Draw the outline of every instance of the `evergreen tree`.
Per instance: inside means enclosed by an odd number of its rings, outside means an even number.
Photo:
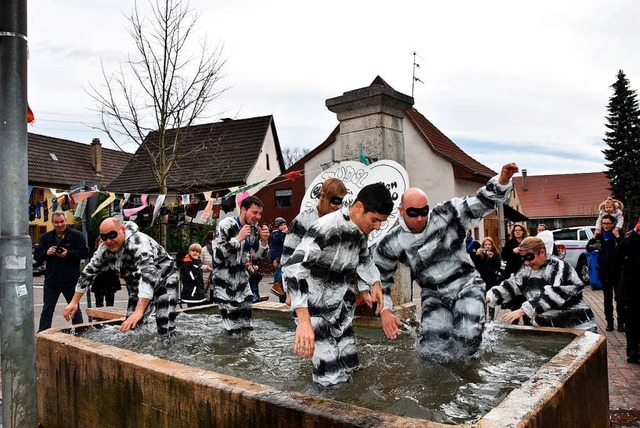
[[[623,71],[619,70],[616,82],[611,86],[614,92],[608,103],[608,113],[606,126],[608,130],[604,139],[609,148],[603,150],[608,169],[606,173],[610,180],[612,193],[614,197],[624,202],[628,226],[633,227],[640,212],[640,112],[635,90],[630,89],[630,83]],[[630,220],[634,224],[629,224]]]

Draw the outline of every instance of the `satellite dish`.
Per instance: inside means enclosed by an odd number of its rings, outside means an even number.
[[[301,205],[301,211],[317,206],[320,195],[321,186],[326,179],[334,177],[343,181],[349,193],[356,196],[364,186],[378,182],[383,182],[390,191],[394,205],[392,212],[381,226],[380,230],[374,231],[369,235],[369,246],[374,245],[394,226],[398,218],[398,209],[402,195],[409,186],[408,173],[401,164],[391,160],[380,160],[368,166],[361,163],[352,161],[340,162],[335,164],[318,175],[307,189]]]

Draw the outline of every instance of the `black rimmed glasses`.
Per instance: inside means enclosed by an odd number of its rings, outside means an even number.
[[[417,218],[418,216],[427,217],[429,212],[429,205],[425,205],[425,206],[420,208],[412,207],[406,208],[405,211],[408,217],[413,218]]]
[[[111,240],[115,239],[118,235],[118,231],[117,230],[113,230],[106,233],[101,233],[99,234],[100,238],[102,241]]]

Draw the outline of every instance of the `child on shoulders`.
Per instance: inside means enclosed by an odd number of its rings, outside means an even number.
[[[616,221],[613,229],[618,229],[618,232],[621,232],[623,226],[624,220],[622,211],[624,207],[622,203],[619,200],[609,197],[599,205],[599,214],[598,218],[596,222],[596,230],[594,236],[598,236],[601,232],[601,221],[605,215],[610,215],[614,217]]]

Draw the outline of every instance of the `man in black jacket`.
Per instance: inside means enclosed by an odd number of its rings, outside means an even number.
[[[616,310],[618,318],[618,332],[625,332],[625,311],[624,306],[618,295],[618,289],[620,280],[621,268],[620,262],[617,252],[617,246],[623,238],[619,233],[618,229],[614,227],[616,222],[614,217],[610,215],[605,215],[601,220],[602,233],[598,235],[589,241],[586,248],[588,253],[599,249],[597,266],[598,274],[598,278],[601,282],[604,299],[604,311],[607,324],[606,331],[613,331],[614,327],[613,316],[613,298],[615,292]]]
[[[89,253],[86,241],[81,232],[68,228],[65,213],[61,211],[55,211],[52,215],[53,230],[43,234],[34,253],[34,260],[40,264],[46,261],[43,301],[43,307],[40,319],[38,332],[51,328],[52,318],[59,297],[61,293],[69,304],[75,292],[75,286],[80,275],[80,260],[87,258]],[[73,324],[78,324],[83,322],[82,314],[79,310],[72,319]]]

